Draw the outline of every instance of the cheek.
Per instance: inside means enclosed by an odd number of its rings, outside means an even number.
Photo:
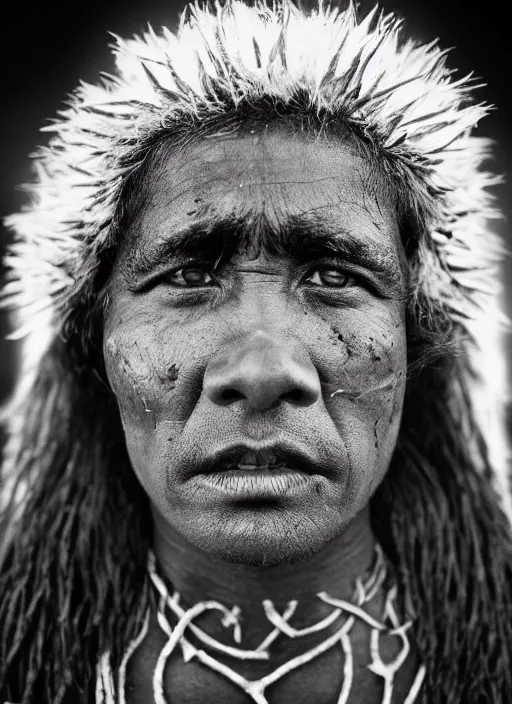
[[[363,472],[372,467],[367,479],[372,486],[380,480],[387,469],[396,444],[402,411],[406,379],[407,349],[405,333],[405,323],[400,311],[386,311],[379,315],[360,315],[355,311],[341,323],[337,321],[330,321],[329,342],[320,365],[324,379],[324,402],[331,417],[346,445],[355,472],[358,467]]]
[[[131,417],[145,420],[145,425],[155,424],[157,412],[173,395],[179,382],[180,371],[185,355],[179,344],[174,343],[168,333],[164,336],[158,334],[158,325],[144,316],[132,316],[129,320],[117,316],[106,325],[103,349],[107,376],[118,401],[124,423]]]
[[[130,315],[112,314],[106,322],[103,349],[107,376],[117,401],[125,435],[127,449],[133,466],[143,485],[149,489],[157,479],[154,470],[160,463],[160,455],[181,431],[182,423],[177,419],[181,417],[183,405],[182,398],[181,370],[187,358],[184,346],[170,331],[169,326],[165,328],[147,313],[130,311]]]
[[[373,392],[396,384],[405,373],[407,358],[407,349],[405,335],[405,322],[400,311],[391,309],[367,314],[357,311],[349,311],[343,320],[328,320],[329,334],[327,344],[324,336],[323,352],[319,361],[319,366],[325,379],[325,390],[334,396],[344,396],[359,399]]]
[[[138,349],[137,340],[128,341],[131,336],[124,335],[122,331],[118,330],[107,337],[104,344],[104,355],[107,375],[112,388],[117,398],[122,411],[129,411],[136,414],[143,410],[151,393],[154,382],[153,371],[147,360]]]
[[[167,313],[157,314],[146,306],[144,310],[138,310],[132,300],[126,306],[119,304],[106,320],[103,348],[107,376],[117,399],[125,429],[140,434],[155,430],[161,424],[165,424],[169,435],[177,432],[193,410],[201,392],[205,365],[217,342],[206,323],[201,322],[187,327],[171,322]]]

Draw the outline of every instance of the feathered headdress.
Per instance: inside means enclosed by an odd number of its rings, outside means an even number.
[[[460,334],[460,349],[450,370],[450,429],[442,428],[444,407],[429,412],[430,430],[437,427],[449,448],[442,475],[427,487],[441,487],[445,504],[425,499],[415,540],[405,535],[420,513],[401,529],[396,520],[393,525],[409,556],[399,567],[400,578],[420,615],[416,637],[432,674],[429,686],[442,681],[441,692],[462,691],[452,676],[440,675],[442,658],[458,652],[460,671],[478,672],[478,686],[499,689],[511,674],[502,641],[509,637],[489,634],[489,648],[502,648],[489,666],[499,668],[499,679],[478,665],[484,651],[479,630],[489,617],[499,630],[508,628],[508,615],[493,613],[511,600],[502,578],[511,553],[508,543],[499,557],[492,546],[504,543],[507,531],[493,513],[497,495],[505,513],[512,522],[508,447],[504,410],[509,397],[501,333],[506,322],[500,299],[500,261],[504,247],[489,225],[497,215],[489,189],[501,180],[484,169],[490,142],[473,135],[473,129],[489,108],[471,101],[472,77],[454,79],[437,44],[419,45],[401,38],[399,19],[373,11],[360,21],[353,4],[342,12],[322,5],[306,16],[286,0],[270,9],[259,0],[251,7],[235,0],[205,8],[193,5],[185,9],[176,35],[167,30],[115,42],[116,73],[103,76],[100,86],[82,83],[48,131],[53,135],[36,156],[37,181],[28,187],[32,199],[25,211],[6,219],[16,238],[6,259],[11,273],[3,299],[17,310],[20,322],[16,335],[25,339],[18,391],[9,409],[10,436],[4,467],[3,503],[14,489],[18,506],[26,493],[17,481],[20,466],[34,465],[30,476],[37,476],[38,453],[54,447],[52,432],[73,433],[74,418],[68,419],[68,431],[52,426],[72,396],[78,370],[66,363],[62,378],[57,378],[55,355],[66,355],[66,339],[75,310],[92,308],[107,250],[115,253],[118,210],[125,189],[157,142],[178,133],[192,136],[203,124],[251,113],[251,107],[262,100],[291,109],[296,103],[313,115],[339,121],[374,149],[387,176],[398,184],[419,231],[414,266],[414,296],[443,311]],[[108,588],[102,589],[72,556],[63,553],[59,559],[97,594],[90,616],[90,634],[112,613],[118,622],[132,596],[108,602]],[[51,488],[41,492],[36,506],[56,503],[63,475],[71,482],[75,464],[90,448],[79,439],[63,453],[52,449],[46,465],[63,467]],[[102,541],[108,533],[92,526],[93,505],[82,477],[79,488],[69,489],[66,500],[80,502],[79,520]],[[447,564],[444,544],[432,525],[431,543],[422,543],[431,514],[435,512],[451,550],[459,556]],[[97,641],[106,647],[127,637],[109,622]],[[127,584],[126,572],[117,571],[104,548],[108,584]],[[82,657],[73,645],[60,638],[55,641],[63,663]],[[461,599],[459,612],[445,606],[453,587]],[[456,480],[448,476],[452,456],[460,459],[461,472]],[[487,549],[491,563],[487,585],[481,556]],[[429,467],[436,467],[436,438],[430,444]],[[421,451],[414,456],[403,453],[423,471]],[[48,573],[48,563],[36,563],[42,580]],[[7,615],[7,630],[14,621],[14,605]],[[29,461],[23,451],[28,442],[34,445]],[[470,504],[464,498],[466,484],[474,498]],[[472,471],[464,474],[466,458],[471,457]],[[420,546],[438,552],[422,556]],[[13,570],[5,589],[18,578]],[[476,578],[480,591],[467,587]]]

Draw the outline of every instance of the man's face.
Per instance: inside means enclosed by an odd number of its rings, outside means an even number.
[[[105,320],[104,353],[108,378],[118,401],[132,466],[153,505],[168,527],[214,557],[250,564],[275,564],[312,555],[337,536],[366,504],[387,470],[396,443],[403,403],[406,365],[404,257],[391,200],[356,149],[337,139],[319,139],[274,128],[267,132],[203,139],[164,159],[150,174],[139,211],[126,236],[113,274],[111,304]]]

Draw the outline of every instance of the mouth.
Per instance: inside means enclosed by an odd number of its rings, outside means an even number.
[[[279,458],[275,452],[269,449],[259,451],[249,450],[244,453],[237,464],[237,468],[240,470],[254,471],[263,470],[271,470],[280,469],[287,466],[287,464],[285,460]]]
[[[272,446],[249,447],[245,445],[237,445],[220,451],[211,456],[197,468],[196,478],[212,496],[220,494],[227,498],[238,501],[271,500],[288,500],[311,489],[312,485],[319,482],[315,459],[296,447]]]
[[[276,446],[256,447],[249,447],[245,445],[237,445],[217,452],[200,465],[197,474],[209,474],[223,472],[254,472],[281,473],[285,470],[294,470],[309,474],[314,474],[315,460],[306,453],[293,447]]]

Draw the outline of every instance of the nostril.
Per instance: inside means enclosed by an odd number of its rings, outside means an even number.
[[[302,387],[297,387],[281,395],[281,399],[284,400],[293,405],[306,407],[314,403],[318,399],[319,395],[317,388],[306,384]]]
[[[220,395],[221,400],[228,402],[240,400],[245,398],[243,394],[235,389],[229,388],[231,389],[224,389]]]
[[[298,389],[291,390],[293,391],[285,393],[281,396],[282,399],[294,403],[298,403],[302,400],[304,395],[302,390]]]

